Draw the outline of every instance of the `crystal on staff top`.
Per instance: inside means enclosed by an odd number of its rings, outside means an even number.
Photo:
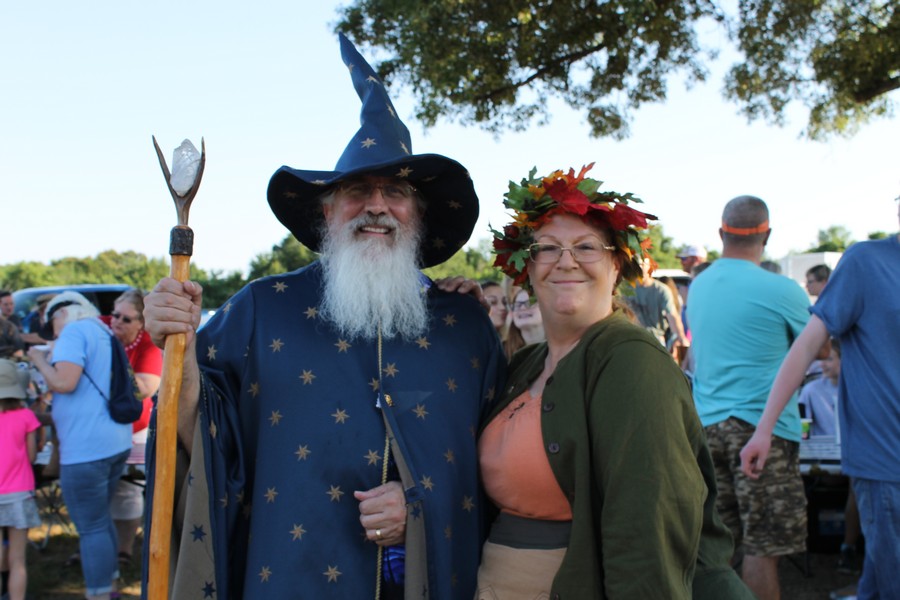
[[[172,169],[170,181],[171,186],[179,196],[185,196],[191,189],[195,183],[199,167],[201,155],[200,154],[190,140],[186,139],[174,151]]]

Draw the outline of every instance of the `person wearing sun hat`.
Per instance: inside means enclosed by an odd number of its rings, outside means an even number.
[[[184,515],[175,522],[180,542],[172,580],[173,597],[262,598],[472,598],[484,529],[474,432],[505,377],[505,357],[486,311],[471,296],[440,291],[419,269],[445,262],[468,240],[478,216],[478,199],[467,170],[453,159],[434,154],[414,154],[409,135],[375,73],[346,38],[340,36],[341,55],[362,103],[361,126],[332,170],[278,169],[268,184],[268,205],[299,241],[322,256],[301,270],[256,280],[239,292],[198,332],[201,289],[196,283],[163,279],[145,299],[145,328],[159,346],[169,333],[187,332],[183,388],[180,399],[179,461],[189,475],[183,482]],[[153,434],[148,440],[148,473],[153,473]]]
[[[646,227],[655,217],[633,208],[639,198],[601,189],[602,182],[586,177],[593,164],[579,170],[558,170],[539,178],[535,169],[518,184],[511,181],[504,205],[513,212],[513,221],[494,233],[495,265],[535,297],[543,318],[546,342],[525,347],[512,358],[504,393],[486,421],[479,439],[480,470],[487,494],[498,512],[485,545],[478,580],[479,598],[752,598],[729,564],[732,551],[731,536],[715,511],[716,488],[714,468],[688,384],[675,363],[653,336],[613,307],[619,282],[635,283],[642,275],[642,262],[650,245]]]

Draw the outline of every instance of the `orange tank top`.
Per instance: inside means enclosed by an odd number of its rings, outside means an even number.
[[[543,446],[540,417],[541,396],[534,397],[526,390],[512,402],[487,425],[479,441],[479,458],[481,473],[487,494],[502,511],[518,516],[535,519],[564,521],[572,519],[571,507],[553,474]]]

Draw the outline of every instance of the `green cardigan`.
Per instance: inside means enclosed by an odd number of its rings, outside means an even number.
[[[729,565],[733,549],[731,535],[715,510],[716,487],[713,465],[686,379],[671,358],[651,335],[617,312],[591,327],[572,351],[560,361],[543,391],[541,420],[544,448],[554,474],[571,505],[573,516],[571,536],[566,555],[553,582],[551,598],[607,598],[662,599],[695,598],[723,599],[753,597]],[[532,383],[542,371],[547,352],[546,343],[525,348],[513,357],[505,393],[485,424]]]

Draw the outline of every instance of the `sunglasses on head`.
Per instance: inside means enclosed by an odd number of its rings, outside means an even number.
[[[136,318],[126,316],[120,313],[116,312],[112,312],[111,315],[112,319],[122,320],[121,321],[126,324],[130,324],[136,320]]]

